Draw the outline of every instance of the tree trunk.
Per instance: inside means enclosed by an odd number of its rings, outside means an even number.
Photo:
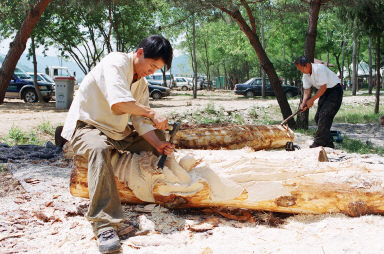
[[[369,90],[369,95],[373,94],[372,93],[373,86],[372,69],[372,39],[370,36],[369,41],[369,52],[368,50],[369,54],[369,86],[368,84]]]
[[[45,102],[42,95],[37,82],[37,63],[36,59],[35,44],[34,38],[35,37],[31,36],[31,43],[33,59],[34,75],[34,86],[36,93],[37,93],[39,102]]]
[[[326,60],[327,64],[327,68],[329,65],[329,50],[327,46],[327,56]],[[326,30],[326,38],[327,44],[329,41],[329,37],[328,30]]]
[[[27,14],[19,30],[16,35],[14,40],[10,44],[10,48],[6,56],[0,69],[0,105],[4,102],[5,93],[12,77],[15,68],[20,57],[25,50],[27,41],[33,29],[37,23],[45,9],[52,0],[39,0],[32,8],[28,10]]]
[[[310,3],[309,13],[308,20],[308,27],[306,36],[305,49],[305,56],[313,62],[314,62],[315,50],[316,45],[317,29],[318,18],[321,5],[321,0],[311,0]],[[303,112],[299,112],[297,119],[297,124],[298,128],[303,129],[308,129],[308,123],[309,109]],[[300,104],[302,103],[304,91],[302,90],[302,95],[300,100]]]
[[[281,83],[278,76],[272,63],[269,59],[261,44],[259,39],[256,33],[252,31],[252,30],[242,16],[239,10],[230,11],[227,9],[220,6],[218,8],[228,14],[236,21],[240,28],[247,37],[249,39],[250,43],[254,49],[262,67],[267,74],[269,78],[270,82],[279,105],[284,119],[288,118],[292,113],[290,106],[282,88]],[[296,123],[293,118],[288,122],[289,128],[296,128]]]
[[[212,83],[209,81],[211,81],[210,76],[210,68],[208,52],[208,48],[206,40],[204,38],[204,43],[206,59],[206,66],[207,74],[206,72],[208,84],[208,90],[212,90]]]
[[[345,56],[345,51],[346,43],[346,39],[345,34],[343,39],[342,46],[342,57],[341,72],[340,70],[341,76],[341,82],[344,88],[344,72]]]
[[[194,13],[192,17],[193,23],[192,21],[193,31],[193,48],[192,46],[193,55],[192,59],[193,63],[194,80],[193,93],[193,98],[196,99],[197,97],[197,68],[196,51],[196,43],[195,39],[196,35],[195,26],[196,26],[195,21],[195,15]]]
[[[225,84],[225,89],[228,90],[228,86],[229,82],[228,75],[226,68],[225,61],[223,64],[224,70]]]
[[[351,82],[352,80],[352,95],[356,95],[357,85],[357,65],[356,61],[357,49],[357,34],[356,30],[354,30],[353,35],[353,45],[352,62],[352,74],[353,76]]]
[[[379,113],[379,108],[380,90],[380,86],[381,88],[380,81],[380,33],[378,36],[377,34],[376,52],[376,97],[374,113],[377,114]]]
[[[261,11],[260,15],[261,23],[261,39],[263,51],[265,48],[264,29],[264,17],[263,6],[261,6]],[[263,70],[261,71],[262,83],[261,92],[262,98],[266,98],[265,90],[266,80],[265,76],[265,72]]]
[[[350,66],[351,63],[348,61],[350,60],[348,56],[347,61],[347,67],[349,78],[349,84],[351,87],[352,78]]]

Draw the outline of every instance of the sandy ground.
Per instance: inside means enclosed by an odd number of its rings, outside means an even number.
[[[197,209],[170,210],[154,205],[124,205],[124,212],[129,221],[123,228],[122,253],[301,253],[384,253],[384,244],[381,240],[384,230],[384,217],[379,215],[368,215],[354,218],[339,214],[309,215],[285,215],[251,211],[253,222],[227,219],[216,213],[210,213]],[[89,225],[84,216],[88,206],[88,200],[71,196],[68,189],[71,161],[62,159],[55,161],[37,161],[25,163],[13,163],[3,164],[0,174],[0,253],[97,253],[97,246]],[[47,105],[29,105],[17,100],[8,100],[0,106],[1,121],[0,136],[6,135],[12,126],[18,126],[24,130],[28,130],[46,121],[55,124],[63,123],[67,112],[56,110],[54,102]],[[276,104],[276,100],[256,100],[239,98],[230,94],[208,93],[196,100],[187,99],[183,96],[172,96],[165,100],[151,101],[151,106],[166,115],[196,110],[214,101],[215,106],[221,106],[227,110],[244,109],[255,106],[267,107]],[[338,150],[326,149],[330,158],[346,158],[378,164],[384,166],[383,158],[376,155],[366,155],[348,154]],[[343,104],[347,105],[358,102],[371,102],[372,97],[346,97]],[[301,145],[310,145],[311,138],[298,134],[295,142]],[[194,230],[193,225],[205,222],[200,233]],[[371,141],[384,140],[384,136],[375,136]],[[297,100],[290,100],[290,104],[297,106]],[[350,128],[350,125],[337,128]],[[233,210],[232,214],[242,213]]]

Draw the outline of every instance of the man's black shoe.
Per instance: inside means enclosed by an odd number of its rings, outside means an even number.
[[[312,143],[309,147],[310,148],[315,148],[320,146],[322,146],[316,143]]]
[[[107,227],[99,229],[98,234],[98,241],[99,251],[102,253],[112,253],[120,250],[121,246],[120,244],[120,240],[115,230],[111,227]]]
[[[321,145],[316,143],[311,144],[309,147],[312,148],[314,148],[322,146],[324,147],[335,148],[335,147],[333,143],[329,143],[325,145]]]

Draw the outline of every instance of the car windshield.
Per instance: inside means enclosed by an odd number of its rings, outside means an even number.
[[[20,69],[16,67],[14,71],[14,74],[18,77],[22,79],[29,79],[32,77],[27,74],[27,73]]]
[[[54,81],[51,77],[44,73],[39,74],[46,80],[44,81],[47,81],[53,83],[54,83]]]
[[[37,81],[41,81],[42,79],[38,74],[37,79]],[[30,74],[30,76],[33,80],[34,79],[34,75],[32,74]]]
[[[250,79],[243,84],[251,84],[255,79],[256,78],[252,78]]]

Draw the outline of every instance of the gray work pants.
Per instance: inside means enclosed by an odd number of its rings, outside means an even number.
[[[108,226],[112,226],[117,230],[120,223],[124,220],[121,205],[111,164],[111,156],[113,149],[138,153],[142,151],[151,151],[158,156],[158,152],[145,140],[134,131],[125,139],[117,141],[108,137],[95,127],[86,124],[82,122],[78,122],[76,130],[70,142],[76,155],[84,157],[88,162],[88,186],[90,201],[87,218],[91,222],[95,235],[99,229]],[[161,140],[165,140],[164,132],[155,129],[156,134]]]

